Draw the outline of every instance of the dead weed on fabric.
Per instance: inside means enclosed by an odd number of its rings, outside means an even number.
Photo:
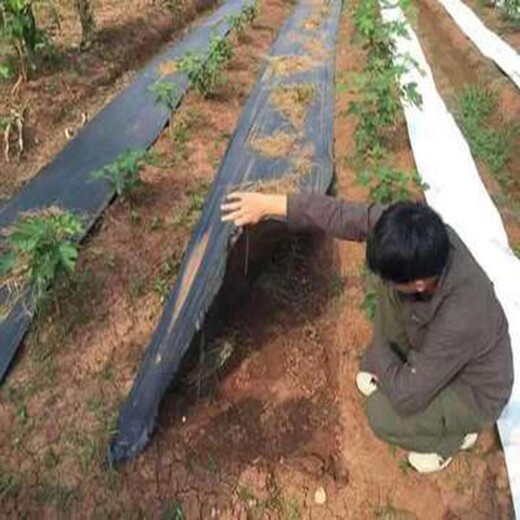
[[[289,156],[294,149],[296,142],[295,137],[284,131],[279,131],[272,135],[272,136],[258,137],[252,140],[250,144],[254,151],[264,156],[272,158],[283,157]]]
[[[171,75],[177,72],[178,68],[178,62],[175,60],[166,60],[159,65],[159,74],[161,78]]]
[[[273,74],[277,76],[279,75],[283,76],[309,70],[315,66],[315,61],[308,56],[284,55],[286,56],[279,56],[275,57],[270,60],[270,68]]]
[[[316,89],[315,85],[308,83],[302,84],[282,85],[275,88],[272,92],[270,98],[271,102],[275,109],[282,113],[291,123],[296,129],[300,129],[303,125],[306,118],[308,107],[314,98],[316,93]]]

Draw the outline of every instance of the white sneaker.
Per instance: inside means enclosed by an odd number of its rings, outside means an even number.
[[[464,451],[472,449],[475,445],[478,439],[478,434],[476,433],[470,433],[466,435],[465,435],[464,439],[461,445],[460,450],[464,450]]]
[[[377,390],[377,380],[376,376],[368,372],[361,371],[357,374],[356,379],[356,384],[359,390],[364,396],[368,397]]]
[[[426,474],[440,471],[446,468],[452,462],[452,457],[445,459],[440,455],[435,453],[424,453],[410,452],[408,455],[408,462],[417,472]]]

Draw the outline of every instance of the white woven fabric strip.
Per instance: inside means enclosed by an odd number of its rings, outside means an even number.
[[[483,55],[494,61],[503,72],[520,88],[520,55],[508,44],[496,34],[486,27],[474,12],[460,0],[438,0],[460,28],[472,42],[476,45]]]

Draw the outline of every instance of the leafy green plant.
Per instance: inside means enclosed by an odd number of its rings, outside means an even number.
[[[52,281],[60,272],[73,273],[78,255],[77,237],[85,230],[81,219],[73,214],[54,207],[35,213],[29,213],[22,215],[14,225],[8,229],[4,237],[3,250],[0,256],[0,287],[7,290],[8,300],[4,310],[8,312],[21,301],[27,288],[32,294],[35,302],[39,302],[47,291]]]
[[[515,24],[520,24],[520,0],[502,0],[499,6],[506,19],[510,20]]]
[[[466,85],[461,91],[457,100],[457,113],[463,132],[468,140],[474,154],[490,168],[491,172],[505,179],[503,171],[511,157],[515,148],[516,141],[520,135],[520,125],[513,123],[505,122],[501,116],[493,127],[491,119],[496,118],[498,100],[496,93],[484,87],[477,85]]]
[[[148,88],[149,91],[155,95],[156,103],[164,105],[171,113],[176,107],[176,99],[177,89],[175,85],[165,81],[157,81]]]
[[[186,517],[184,511],[181,500],[176,500],[172,503],[169,503],[163,512],[161,516],[161,520],[185,520]]]
[[[0,63],[0,78],[4,79],[8,79],[10,75],[10,69],[8,65]]]
[[[400,171],[396,171],[387,166],[378,166],[373,172],[363,171],[357,175],[357,179],[360,184],[369,187],[371,199],[378,203],[387,204],[397,201],[407,199],[409,196],[408,184],[413,178],[413,174]]]
[[[205,97],[209,97],[215,94],[224,81],[223,69],[226,63],[231,59],[234,54],[231,44],[228,39],[217,34],[213,34],[210,39],[208,55],[188,53],[180,60],[178,66],[179,70],[187,75],[190,85]]]
[[[247,31],[248,25],[244,17],[241,12],[235,15],[229,15],[226,19],[228,23],[230,28],[230,32],[235,34],[240,41],[245,37]]]
[[[127,199],[138,188],[144,184],[140,176],[140,172],[143,166],[151,161],[151,154],[145,150],[129,150],[119,155],[114,162],[91,174],[92,178],[98,180],[106,180],[117,195],[123,199]]]
[[[363,273],[364,289],[365,289],[363,301],[361,307],[365,312],[367,319],[373,322],[375,318],[376,307],[377,301],[377,294],[374,275],[365,267]]]
[[[20,484],[14,474],[6,473],[2,472],[0,479],[0,499],[11,497],[16,495],[20,488]]]
[[[252,25],[260,13],[260,0],[253,0],[249,2],[249,3],[242,7],[241,12],[245,20],[248,25]]]
[[[364,0],[358,3],[353,15],[357,38],[367,51],[367,62],[365,71],[355,77],[355,89],[358,95],[356,100],[350,103],[349,112],[357,117],[358,123],[355,133],[356,148],[358,155],[364,159],[379,160],[385,154],[384,134],[398,122],[401,112],[401,101],[419,106],[423,103],[415,82],[402,85],[400,80],[404,74],[418,65],[408,57],[396,53],[394,37],[408,35],[405,21],[383,22],[379,13],[380,5],[379,0]],[[409,10],[409,0],[399,0],[399,4],[406,10]]]
[[[57,20],[57,15],[52,2],[48,0],[3,0],[0,4],[0,39],[6,42],[15,51],[19,64],[21,76],[25,79],[27,78],[27,66],[35,67],[35,58],[38,51],[50,47],[50,40],[46,31],[38,28],[34,11],[34,7],[38,5],[50,5]],[[11,71],[8,63],[2,63],[2,76],[10,75]]]
[[[90,46],[95,28],[95,21],[93,7],[90,0],[74,0],[74,5],[80,19],[82,30],[81,48],[85,49]]]

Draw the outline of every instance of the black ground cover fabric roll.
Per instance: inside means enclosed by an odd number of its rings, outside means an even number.
[[[145,447],[153,430],[161,398],[177,373],[182,360],[197,333],[201,329],[207,313],[221,287],[225,274],[228,255],[240,232],[231,223],[221,223],[220,206],[227,193],[237,189],[272,191],[313,191],[325,193],[331,184],[333,173],[332,148],[333,144],[334,70],[334,49],[341,4],[340,0],[301,0],[281,30],[258,82],[248,100],[206,201],[202,215],[189,243],[178,279],[169,297],[159,323],[154,333],[131,391],[120,413],[117,432],[108,450],[109,463],[115,463],[131,459]]]
[[[16,195],[0,209],[0,229],[4,230],[14,222],[22,213],[52,206],[57,206],[84,216],[87,232],[114,197],[114,192],[106,181],[92,181],[91,173],[114,161],[118,155],[128,150],[148,148],[159,136],[171,116],[169,109],[156,101],[155,95],[149,88],[159,80],[175,85],[173,104],[178,106],[188,87],[186,75],[177,72],[163,73],[169,68],[160,66],[182,57],[188,52],[206,53],[212,33],[224,35],[229,31],[227,16],[238,13],[247,0],[228,0],[225,4],[208,17],[185,37],[151,61],[128,88],[119,95],[87,125],[80,132],[49,165],[45,167]],[[33,319],[28,311],[29,302],[14,309],[8,317],[0,323],[0,382],[4,379],[19,346]],[[0,301],[5,301],[5,295],[0,294]]]

